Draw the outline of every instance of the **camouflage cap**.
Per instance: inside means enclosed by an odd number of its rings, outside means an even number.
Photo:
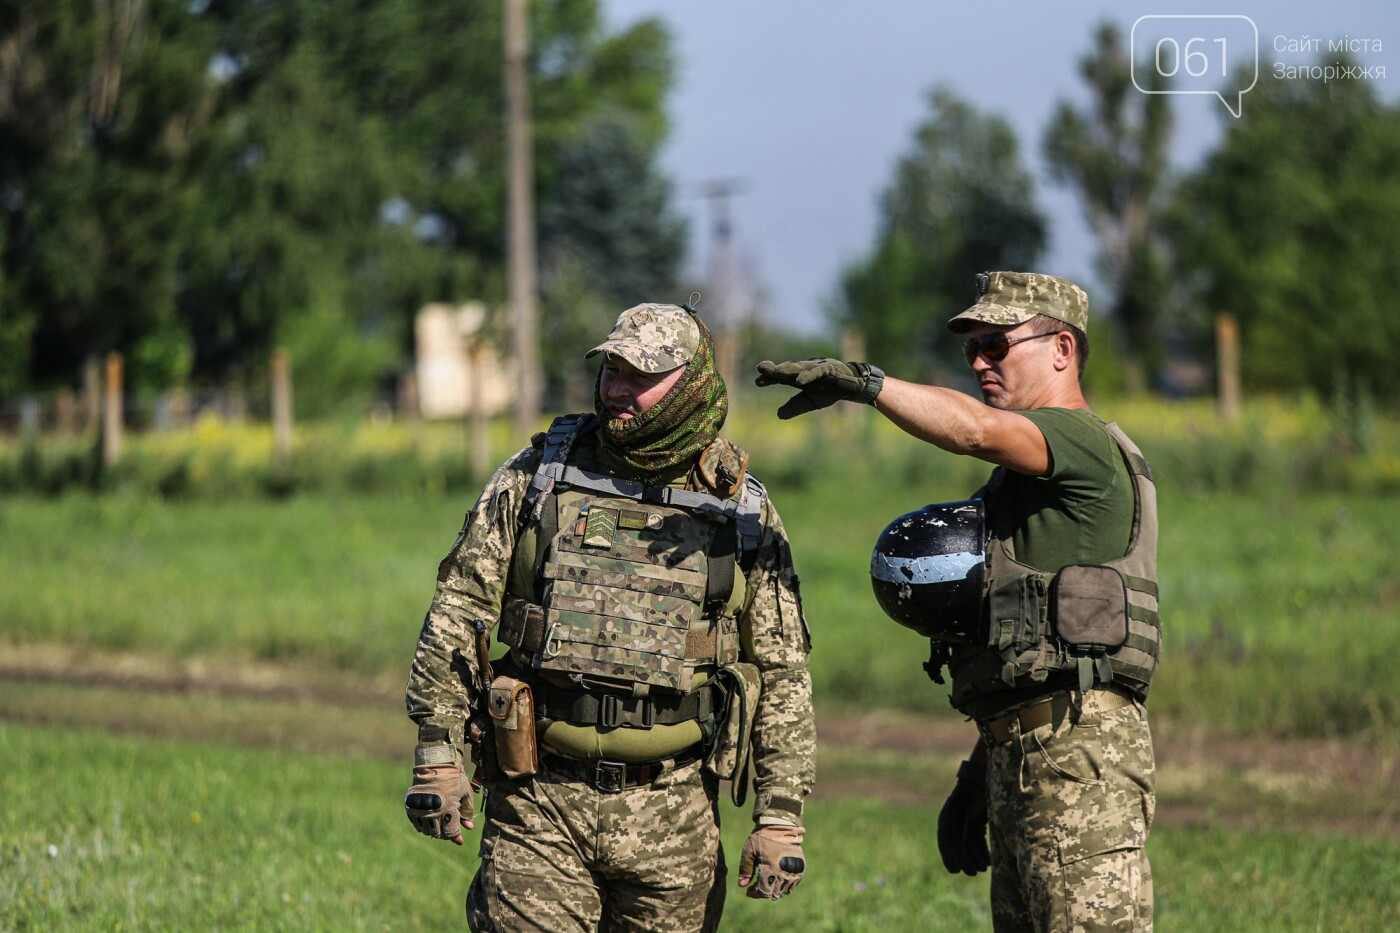
[[[688,364],[698,351],[700,342],[700,330],[691,313],[676,305],[648,303],[635,306],[623,312],[606,340],[587,352],[585,359],[604,352],[619,356],[643,372],[652,373],[666,372]]]
[[[977,274],[976,278],[978,297],[976,303],[949,321],[946,327],[954,333],[966,333],[977,321],[1003,326],[1015,326],[1026,322],[1038,314],[1044,314],[1087,332],[1088,299],[1085,291],[1067,279],[1043,274],[1001,271]]]

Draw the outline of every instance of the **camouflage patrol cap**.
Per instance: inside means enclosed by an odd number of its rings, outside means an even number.
[[[1086,293],[1067,279],[1043,274],[999,271],[977,274],[976,279],[978,298],[976,303],[949,321],[946,327],[954,333],[966,333],[977,321],[1003,326],[1015,326],[1026,322],[1040,313],[1087,331],[1088,300]]]
[[[699,327],[691,313],[676,305],[648,303],[639,305],[622,312],[607,340],[587,352],[585,359],[604,352],[617,355],[643,372],[661,374],[685,365],[698,353],[700,341]]]

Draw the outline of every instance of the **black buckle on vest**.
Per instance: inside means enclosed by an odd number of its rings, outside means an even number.
[[[596,764],[593,782],[596,789],[601,792],[611,794],[620,793],[626,786],[627,763],[600,759]]]
[[[626,698],[613,694],[603,694],[599,703],[598,723],[601,727],[610,728],[625,725],[648,729],[654,725],[655,713],[653,704],[645,697],[636,698],[631,702]]]

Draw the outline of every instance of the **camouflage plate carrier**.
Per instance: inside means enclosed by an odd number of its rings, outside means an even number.
[[[598,428],[597,417],[589,414],[557,418],[547,433],[541,462],[525,495],[520,518],[521,530],[533,522],[539,529],[535,566],[540,605],[514,596],[505,599],[499,637],[538,671],[565,675],[577,690],[545,689],[542,716],[581,725],[647,727],[691,720],[708,721],[721,700],[709,688],[690,689],[695,670],[734,662],[739,656],[738,611],[730,606],[736,571],[750,568],[761,533],[762,483],[746,475],[738,498],[722,499],[705,493],[649,485],[569,466],[569,451],[579,437]]]

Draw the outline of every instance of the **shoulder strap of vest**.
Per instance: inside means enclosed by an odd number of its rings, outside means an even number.
[[[721,499],[710,494],[663,486],[656,486],[605,474],[598,473],[557,462],[551,472],[556,484],[652,504],[672,506],[705,512],[723,520],[730,520],[738,513],[740,503],[731,499]]]
[[[540,463],[523,497],[517,524],[517,531],[523,530],[531,519],[542,521],[545,501],[551,493],[570,450],[578,437],[597,428],[599,423],[597,416],[591,413],[567,415],[556,417],[547,430]]]
[[[740,565],[746,574],[753,568],[762,531],[761,513],[767,490],[752,474],[746,474],[742,499],[722,499],[705,493],[648,484],[584,470],[567,464],[568,455],[578,437],[599,427],[597,415],[587,413],[556,417],[547,432],[540,463],[524,495],[518,519],[518,530],[522,530],[532,520],[541,524],[541,542],[551,540],[557,532],[558,512],[547,503],[557,486],[562,485],[634,500],[681,507],[706,512],[722,520],[733,529],[716,537],[722,540],[733,536],[735,545],[719,544],[720,548],[730,554],[737,548]],[[728,599],[728,591],[721,594],[717,591],[710,593],[711,599]],[[539,547],[536,563],[542,565],[545,547]]]
[[[1138,447],[1121,429],[1116,422],[1105,423],[1105,428],[1123,452],[1126,464],[1132,473],[1142,476],[1149,481],[1153,479],[1150,466]]]
[[[739,504],[735,524],[741,565],[745,573],[749,572],[754,564],[763,529],[762,520],[762,508],[767,497],[764,485],[751,474],[746,474],[742,500]]]

